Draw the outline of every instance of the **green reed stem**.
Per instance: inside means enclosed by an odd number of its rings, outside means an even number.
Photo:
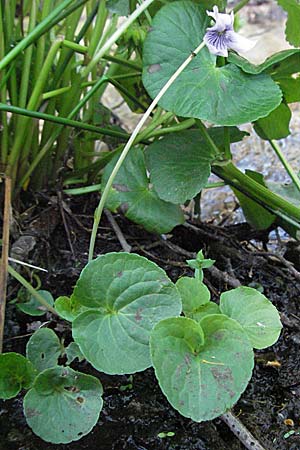
[[[57,6],[45,19],[41,21],[39,25],[37,25],[31,33],[30,33],[23,39],[7,54],[5,56],[0,62],[0,70],[2,70],[9,64],[26,48],[32,43],[42,34],[48,31],[48,27],[57,16],[58,16],[75,0],[65,0]]]
[[[103,33],[106,22],[108,16],[108,12],[106,8],[106,1],[104,0],[100,0],[98,9],[98,13],[97,13],[95,26],[93,30],[90,43],[89,42],[88,54],[91,58],[93,56],[96,50],[99,41]]]
[[[96,53],[90,62],[84,70],[83,69],[82,76],[84,77],[88,75],[104,55],[109,51],[111,47],[119,38],[124,32],[142,13],[145,9],[149,7],[154,0],[145,0],[142,5],[138,6],[134,12],[123,22],[113,34],[105,43]]]
[[[22,73],[20,89],[19,100],[19,107],[24,108],[26,104],[27,100],[29,85],[29,81],[31,69],[31,63],[32,59],[33,47],[29,45],[24,52],[24,57],[22,65]],[[36,25],[37,15],[37,9],[36,0],[33,0],[30,14],[29,29],[29,33],[31,33]]]
[[[36,109],[41,98],[42,92],[52,66],[53,61],[59,49],[61,44],[61,40],[56,40],[52,45],[43,66],[43,68],[37,81],[35,85],[27,106],[27,110],[34,110]],[[14,166],[19,158],[22,145],[27,134],[26,128],[28,124],[29,120],[28,114],[27,117],[22,117],[20,121],[18,121],[18,126],[16,130],[16,134],[15,141],[10,154],[8,162],[11,170]],[[24,149],[22,153],[24,155],[28,154],[28,150]]]
[[[36,82],[42,67],[44,59],[46,40],[46,34],[43,34],[38,40],[36,49],[35,58],[34,71],[33,78],[35,82]],[[53,1],[51,0],[44,0],[41,13],[41,21],[45,20],[46,18],[50,13],[52,7]]]
[[[74,128],[99,134],[100,135],[105,135],[115,137],[122,139],[128,139],[128,134],[124,132],[121,132],[109,129],[91,125],[78,121],[62,117],[39,112],[25,109],[0,103],[0,111],[4,111],[19,115],[25,116],[31,118],[47,121],[65,126],[74,127]]]

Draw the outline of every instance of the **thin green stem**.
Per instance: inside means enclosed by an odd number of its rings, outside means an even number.
[[[22,74],[20,87],[19,102],[19,107],[24,108],[26,104],[27,100],[29,85],[29,81],[31,69],[31,63],[32,59],[33,47],[29,46],[24,53],[24,57],[22,65]],[[36,0],[33,0],[32,5],[30,16],[29,29],[29,33],[32,32],[35,26],[37,17],[37,9]]]
[[[300,208],[297,207],[271,191],[267,188],[258,183],[235,167],[232,163],[228,162],[227,164],[221,165],[215,165],[211,168],[213,172],[230,184],[232,182],[241,187],[243,194],[245,192],[255,200],[264,206],[269,207],[276,213],[278,211],[283,214],[298,222],[300,221]]]
[[[229,128],[225,126],[224,127],[224,142],[225,154],[224,152],[225,159],[230,160],[232,159],[232,155],[230,145],[231,145],[230,140],[230,135]]]
[[[99,4],[98,11],[96,18],[95,26],[92,33],[91,40],[89,46],[88,53],[91,58],[94,54],[96,49],[99,41],[103,33],[108,14],[108,12],[106,8],[106,1],[104,0],[100,0]]]
[[[300,209],[291,203],[274,193],[245,174],[244,174],[229,161],[216,163],[212,166],[212,171],[229,184],[233,185],[242,192],[264,206],[272,210],[275,214],[282,215],[287,216],[292,220],[296,222],[300,220]],[[220,151],[208,133],[206,128],[201,121],[197,120],[197,125],[200,130],[202,135],[216,155],[220,155]]]
[[[147,139],[149,139],[155,137],[162,136],[171,133],[182,131],[191,128],[195,123],[195,119],[191,118],[186,120],[185,120],[176,125],[165,128],[160,128],[162,129],[155,130],[146,135]]]
[[[216,157],[222,155],[221,151],[219,149],[216,145],[212,138],[210,136],[205,126],[200,119],[196,119],[196,124],[205,140],[209,146],[213,151]]]
[[[138,143],[144,140],[158,127],[162,124],[168,121],[169,119],[174,118],[174,114],[172,112],[168,112],[164,114],[162,114],[162,112],[161,108],[157,108],[157,112],[156,110],[151,121],[144,130],[140,132],[136,139],[135,143]]]
[[[232,10],[234,13],[235,14],[239,11],[246,5],[248,4],[250,0],[241,0]]]
[[[40,22],[40,24],[35,27],[34,30],[30,33],[15,46],[0,62],[0,70],[2,70],[12,61],[26,48],[40,36],[44,32],[48,31],[47,25],[60,15],[60,13],[64,11],[74,0],[65,0],[57,6],[45,19]]]
[[[121,138],[122,139],[128,139],[128,134],[124,132],[121,132],[87,124],[79,121],[77,121],[62,117],[30,110],[25,109],[0,103],[0,111],[6,111],[11,113],[20,115],[25,116],[31,118],[43,120],[67,126],[73,127],[78,129],[92,132],[100,135],[104,135]]]
[[[61,44],[61,40],[56,40],[52,45],[50,49],[46,59],[42,70],[40,76],[35,85],[27,106],[27,110],[32,110],[36,109],[42,94],[43,89],[44,85],[47,80],[50,71],[52,66],[53,61],[59,48]],[[13,168],[17,161],[20,156],[20,151],[25,138],[27,137],[28,133],[26,129],[29,121],[29,117],[22,117],[19,124],[18,121],[17,135],[13,146],[9,156],[9,162],[10,169]],[[23,150],[22,154],[26,156],[28,150],[24,149]]]
[[[124,32],[142,13],[146,9],[147,9],[154,0],[145,0],[141,5],[137,7],[135,11],[123,22],[113,34],[106,42],[96,53],[88,65],[83,71],[82,76],[85,77],[88,75],[104,55],[109,51],[112,46],[119,38]]]
[[[90,241],[89,252],[89,261],[93,259],[94,250],[98,227],[100,222],[103,210],[113,182],[119,170],[129,151],[134,143],[139,132],[160,100],[166,92],[183,71],[190,63],[193,59],[201,50],[206,45],[202,42],[188,57],[180,66],[170,78],[157,95],[148,108],[135,128],[130,138],[126,144],[106,184],[98,206],[95,212],[92,232]]]
[[[115,79],[117,78],[108,78],[109,82],[117,89],[124,94],[133,102],[138,106],[144,111],[147,109],[145,105],[139,101],[137,97],[136,96],[132,94],[121,84]]]
[[[25,278],[16,271],[9,265],[8,266],[8,273],[27,289],[30,294],[44,307],[55,315],[58,316],[58,314],[54,308],[50,305],[48,303],[33,287]]]
[[[204,189],[209,189],[222,187],[226,186],[226,184],[223,180],[222,182],[215,182],[209,183],[205,185]]]
[[[38,39],[37,44],[35,55],[34,72],[33,78],[35,83],[37,79],[41,70],[43,64],[45,51],[46,39],[46,34],[44,34]],[[40,20],[45,20],[45,19],[50,13],[52,6],[52,0],[44,0],[42,8]]]
[[[300,191],[300,180],[296,173],[294,171],[290,164],[286,159],[281,150],[279,146],[275,140],[269,140],[269,142],[284,167],[287,173],[290,177],[296,188]]]

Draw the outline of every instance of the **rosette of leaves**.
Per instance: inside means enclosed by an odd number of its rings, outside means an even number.
[[[151,356],[156,376],[162,390],[174,408],[183,415],[199,422],[217,417],[233,406],[245,389],[251,377],[254,361],[253,347],[261,349],[271,345],[278,339],[282,327],[277,310],[266,297],[252,288],[242,287],[222,293],[219,306],[210,301],[210,295],[207,289],[199,279],[183,277],[176,284],[181,295],[185,317],[171,318],[160,321],[153,329],[150,340]]]

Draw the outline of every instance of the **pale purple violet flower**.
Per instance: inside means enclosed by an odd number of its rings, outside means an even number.
[[[228,50],[233,50],[237,52],[249,51],[255,44],[251,41],[235,32],[233,27],[234,21],[234,13],[228,14],[219,13],[218,6],[213,6],[213,12],[206,11],[209,17],[210,16],[215,20],[215,24],[212,27],[208,28],[204,37],[204,41],[210,52],[215,55],[227,57],[228,55]]]

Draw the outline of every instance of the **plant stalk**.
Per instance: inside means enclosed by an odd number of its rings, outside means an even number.
[[[276,141],[272,140],[269,140],[269,142],[284,167],[287,173],[290,177],[292,181],[296,188],[300,191],[300,180],[299,178],[289,163],[284,156],[279,146]]]
[[[114,180],[121,166],[133,144],[139,132],[162,97],[183,71],[206,44],[202,41],[200,45],[194,50],[169,79],[152,102],[137,125],[125,146],[109,178],[105,187],[98,206],[95,211],[93,227],[90,241],[89,252],[89,262],[93,259],[94,250],[98,227],[100,222],[105,203]]]

